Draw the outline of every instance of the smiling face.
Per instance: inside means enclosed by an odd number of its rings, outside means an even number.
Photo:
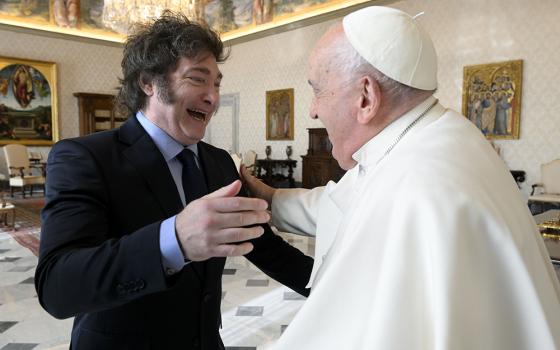
[[[328,31],[318,43],[309,58],[308,81],[313,91],[313,96],[309,113],[311,118],[318,119],[324,124],[332,145],[332,155],[343,169],[348,170],[354,166],[355,162],[352,158],[353,153],[358,149],[357,140],[355,133],[357,126],[356,118],[357,112],[357,100],[359,95],[342,72],[329,62],[330,56],[327,49],[332,42],[334,37],[342,35],[342,27],[338,26]]]
[[[219,103],[219,91],[222,75],[218,68],[215,57],[209,53],[204,53],[193,59],[183,57],[178,60],[176,68],[167,73],[167,84],[157,84],[153,82],[146,84],[142,87],[148,98],[147,106],[143,111],[146,117],[180,143],[184,145],[194,144],[201,140],[204,136],[206,128]]]

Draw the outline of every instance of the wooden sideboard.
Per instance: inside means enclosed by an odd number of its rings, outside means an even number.
[[[128,116],[120,115],[114,111],[114,96],[108,94],[82,93],[74,93],[74,95],[78,100],[80,128],[80,135],[85,135],[100,131],[108,130],[118,127],[124,123]]]
[[[302,169],[302,184],[304,188],[312,188],[325,185],[329,180],[338,181],[344,175],[345,171],[339,167],[337,162],[332,156],[332,144],[330,143],[326,129],[322,128],[308,128],[309,138],[309,145],[307,154],[302,157],[303,168]]]

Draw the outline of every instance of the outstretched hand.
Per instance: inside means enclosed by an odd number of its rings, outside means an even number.
[[[272,202],[272,198],[276,190],[276,189],[264,183],[252,175],[249,170],[246,169],[244,165],[241,165],[241,178],[245,186],[249,191],[251,196],[253,197],[262,199],[267,201],[270,208]]]
[[[244,227],[269,222],[270,216],[267,211],[267,203],[263,200],[255,198],[236,197],[241,187],[241,181],[237,180],[232,183],[188,204],[176,217],[176,233],[185,257],[192,261],[202,261],[214,257],[239,256],[247,254],[254,248],[250,242],[242,242],[260,237],[264,232],[262,226]]]

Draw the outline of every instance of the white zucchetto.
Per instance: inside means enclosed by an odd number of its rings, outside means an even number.
[[[432,42],[429,36],[411,16],[399,10],[391,8],[378,6],[373,6],[358,10],[345,16],[343,20],[343,26],[345,34],[350,43],[359,54],[374,67],[389,77],[399,82],[412,87],[424,90],[433,90],[437,88],[437,56]]]

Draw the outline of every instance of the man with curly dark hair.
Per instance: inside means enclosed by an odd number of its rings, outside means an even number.
[[[49,153],[46,204],[42,214],[42,231],[39,262],[35,280],[40,303],[49,313],[58,318],[75,317],[70,349],[224,349],[219,333],[220,324],[221,278],[226,256],[244,255],[269,275],[305,296],[313,260],[274,235],[266,223],[269,219],[264,200],[246,198],[235,166],[228,153],[201,141],[219,102],[219,89],[222,76],[217,64],[226,58],[221,40],[216,33],[204,26],[190,21],[182,15],[167,12],[150,24],[137,26],[125,45],[122,63],[123,77],[117,100],[120,106],[132,114],[121,128],[58,142]]]

